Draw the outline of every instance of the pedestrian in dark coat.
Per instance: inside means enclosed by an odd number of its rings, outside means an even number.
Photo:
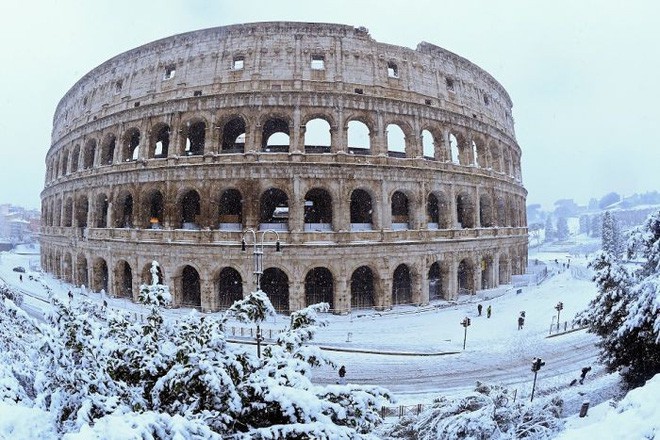
[[[336,382],[339,384],[346,384],[346,378],[345,380],[346,371],[345,366],[342,365],[339,369],[338,372],[339,376],[339,380]]]
[[[518,330],[521,330],[523,328],[524,324],[524,317],[522,316],[521,315],[518,319]]]
[[[482,308],[483,308],[481,304],[478,304],[477,307],[478,312],[478,316],[481,316],[482,312]]]
[[[584,379],[585,379],[588,372],[591,371],[591,366],[582,368],[581,373],[580,384],[583,384]]]
[[[490,304],[487,308],[487,318],[490,318],[491,316],[492,308],[491,310],[491,306]]]

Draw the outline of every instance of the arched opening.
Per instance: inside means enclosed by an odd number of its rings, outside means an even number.
[[[83,195],[76,200],[75,211],[76,225],[81,228],[87,228],[87,222],[89,207],[88,199]]]
[[[113,163],[116,145],[116,136],[113,134],[108,134],[104,139],[102,143],[100,165],[109,165]]]
[[[481,264],[481,289],[489,289],[495,287],[494,282],[493,264],[493,260],[492,256],[486,256],[482,257]]]
[[[277,268],[269,268],[264,270],[260,284],[262,289],[268,296],[275,309],[278,313],[289,313],[289,287],[287,275],[281,270]]]
[[[330,125],[325,119],[317,118],[309,121],[305,126],[305,134],[304,138],[305,150],[306,153],[329,153],[331,150],[331,140]]]
[[[270,188],[263,193],[260,199],[260,230],[270,229],[282,231],[288,230],[289,209],[288,204],[288,198],[285,192],[276,188]]]
[[[401,264],[394,271],[392,283],[392,305],[405,304],[412,304],[412,283],[410,271],[407,265]]]
[[[389,124],[386,128],[387,145],[388,153],[389,157],[406,157],[406,146],[405,135],[402,129],[398,125],[394,124]]]
[[[460,153],[458,140],[456,136],[455,135],[450,133],[449,136],[449,143],[451,159],[451,162],[455,164],[460,164]]]
[[[475,160],[474,159],[475,165],[481,168],[489,168],[489,162],[485,146],[485,142],[480,138],[476,138],[473,142],[473,148]]]
[[[122,228],[133,228],[133,198],[131,194],[126,194],[120,201],[118,208],[117,227]]]
[[[509,263],[505,255],[501,255],[499,259],[499,265],[498,263],[499,268],[498,281],[499,285],[507,284],[510,283],[510,278],[509,273],[510,275]]]
[[[362,230],[373,230],[372,214],[373,216],[372,200],[370,195],[367,191],[360,189],[356,189],[351,193],[350,214],[351,230],[355,231]]]
[[[290,144],[290,135],[289,124],[286,120],[278,118],[272,118],[274,119],[269,119],[264,123],[262,135],[262,151],[267,152],[288,152]]]
[[[71,165],[69,169],[70,172],[74,172],[78,171],[79,166],[80,148],[77,144],[73,150],[72,154],[71,155]],[[65,161],[66,163],[66,158]]]
[[[347,140],[349,153],[366,155],[370,154],[370,132],[367,125],[360,121],[353,120],[348,122],[347,127]]]
[[[69,252],[65,252],[63,259],[64,260],[63,273],[63,277],[64,281],[68,283],[72,283],[73,281],[73,269],[72,256]]]
[[[317,267],[308,272],[305,278],[305,290],[306,306],[323,302],[328,303],[331,310],[334,308],[333,300],[334,292],[334,286],[332,273],[327,268],[321,267]]]
[[[148,228],[155,229],[161,229],[164,220],[163,216],[164,210],[164,199],[162,194],[159,190],[154,190],[149,194],[147,198],[148,202],[148,210],[147,214],[148,218]]]
[[[438,200],[434,193],[430,193],[427,199],[427,225],[428,229],[438,229],[440,221],[439,220],[439,205]]]
[[[429,269],[428,274],[429,296],[429,301],[447,299],[451,297],[449,290],[449,270],[447,266],[438,262],[434,262]]]
[[[375,306],[374,299],[375,295],[374,288],[374,279],[372,271],[368,266],[361,266],[352,273],[351,280],[351,309],[358,309],[371,308]]]
[[[223,126],[221,150],[222,153],[243,153],[245,149],[246,123],[241,117],[233,117]]]
[[[422,130],[422,138],[423,158],[430,160],[435,160],[435,142],[433,136],[431,132],[427,130]]]
[[[96,228],[106,228],[108,224],[108,218],[109,202],[107,196],[104,194],[100,194],[96,200]]]
[[[116,295],[121,297],[132,298],[133,294],[132,279],[132,270],[130,265],[126,261],[122,260],[117,263],[115,271],[115,289]]]
[[[491,165],[492,169],[497,172],[502,172],[502,160],[501,149],[498,143],[492,142],[490,145]]]
[[[96,146],[97,142],[93,138],[86,143],[84,154],[84,161],[83,165],[84,169],[88,169],[93,168],[94,164],[94,160],[96,151]]]
[[[170,140],[170,129],[169,125],[165,124],[158,124],[153,128],[154,134],[152,144],[152,148],[150,149],[149,156],[151,158],[165,158],[168,156]]]
[[[151,285],[153,282],[153,276],[151,272],[152,268],[152,262],[150,262],[144,266],[141,275],[141,283],[147,285]],[[161,265],[157,265],[156,270],[156,274],[158,277],[158,284],[166,285],[163,270]]]
[[[239,272],[233,268],[229,267],[225,267],[221,271],[216,282],[218,301],[220,309],[227,309],[232,306],[234,302],[238,301],[243,299],[243,287],[242,278]]]
[[[181,222],[182,229],[195,230],[201,229],[196,221],[196,217],[201,213],[200,197],[196,190],[189,190],[181,197],[179,205]]]
[[[326,190],[319,188],[314,188],[307,192],[305,196],[304,209],[304,231],[330,231],[332,228],[332,202],[330,194]]]
[[[66,227],[70,227],[72,226],[73,216],[73,203],[72,199],[68,198],[65,202],[64,208],[64,212],[62,222],[62,226]]]
[[[480,197],[480,205],[479,209],[480,219],[480,223],[481,227],[494,227],[493,216],[493,208],[491,199],[488,195],[482,194]]]
[[[181,305],[185,307],[196,308],[201,308],[201,285],[199,273],[197,271],[194,267],[187,265],[182,269],[181,280],[181,293],[182,301]]]
[[[139,155],[140,137],[140,131],[136,128],[131,128],[125,133],[124,138],[124,147],[122,153],[122,161],[125,162],[130,161],[137,160]]]
[[[241,230],[242,226],[242,197],[240,192],[235,189],[227,189],[221,193],[219,204],[219,229],[226,230]]]
[[[470,261],[464,258],[459,264],[457,272],[457,281],[458,291],[459,295],[470,294],[474,293],[474,268]]]
[[[470,197],[466,194],[458,194],[456,200],[457,220],[461,228],[474,228],[474,208],[471,201]]]
[[[102,292],[100,291],[108,292],[108,268],[105,260],[100,258],[95,261],[93,268],[92,279],[92,290],[96,292]]]
[[[402,191],[396,191],[392,196],[391,205],[392,227],[393,230],[404,230],[409,229],[409,205],[407,196]]]
[[[88,277],[88,273],[87,260],[83,254],[79,254],[76,259],[76,271],[77,273],[75,281],[78,285],[83,286],[89,286]]]
[[[206,125],[203,121],[191,121],[186,123],[183,133],[185,140],[185,145],[183,154],[188,156],[197,155],[202,155],[204,152],[205,141]]]
[[[497,201],[496,212],[497,210],[497,225],[500,227],[505,227],[507,224],[506,212],[505,203],[503,198],[498,198]]]

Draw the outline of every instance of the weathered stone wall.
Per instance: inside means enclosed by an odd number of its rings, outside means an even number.
[[[453,298],[458,294],[507,283],[526,266],[527,242],[524,189],[521,184],[520,149],[515,140],[509,96],[499,83],[471,62],[429,43],[421,43],[416,50],[375,42],[365,30],[339,25],[277,22],[230,26],[187,33],[150,43],[115,57],[86,74],[61,100],[54,117],[52,146],[47,155],[46,185],[42,194],[42,266],[66,280],[118,295],[135,293],[154,259],[159,260],[177,303],[214,311],[225,306],[226,267],[240,275],[243,294],[253,289],[252,259],[239,249],[243,230],[276,227],[284,249],[280,255],[266,249],[264,268],[278,268],[278,295],[288,296],[288,309],[298,309],[314,296],[310,270],[323,267],[332,274],[332,291],[323,293],[338,313],[366,304],[385,309],[395,303],[423,304],[436,297]],[[329,143],[323,146],[306,143],[309,122],[327,121]],[[368,130],[369,148],[357,149],[349,143],[351,122],[361,121]],[[330,225],[308,224],[310,204],[327,206]],[[369,267],[372,277],[369,292],[351,281],[357,268]],[[274,203],[288,210],[285,220],[264,221],[264,210]],[[406,137],[402,148],[389,144],[388,129],[396,125]],[[371,204],[368,224],[355,223],[361,202]],[[268,139],[273,132],[288,135],[288,145],[270,145]],[[241,200],[240,207],[228,206],[226,195],[233,191]],[[274,188],[284,199],[268,200]],[[357,198],[358,190],[365,190],[369,200]],[[355,298],[372,295],[364,302]]]

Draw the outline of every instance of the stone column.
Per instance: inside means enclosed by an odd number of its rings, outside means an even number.
[[[288,221],[290,232],[299,232],[303,231],[304,225],[304,196],[300,192],[300,182],[298,176],[293,176],[292,192],[292,197],[289,203],[289,217]]]
[[[392,230],[392,218],[391,205],[388,194],[388,189],[385,184],[385,182],[381,181],[379,186],[380,196],[380,202],[379,200],[380,209],[378,209],[379,214],[380,213],[377,227],[376,224],[374,229]]]
[[[289,307],[290,311],[296,311],[301,309],[305,307],[305,300],[304,283],[297,279],[295,279],[289,282]]]
[[[304,152],[304,132],[305,126],[301,127],[301,118],[300,109],[297,105],[293,111],[293,119],[292,136],[290,136],[290,152],[295,153],[300,153]]]

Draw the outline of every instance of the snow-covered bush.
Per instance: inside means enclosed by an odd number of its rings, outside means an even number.
[[[513,403],[513,396],[503,387],[478,382],[474,392],[458,398],[439,397],[416,418],[404,417],[386,433],[392,438],[416,439],[423,440],[448,439],[472,439],[495,440],[528,438],[533,439],[551,438],[552,433],[561,425],[560,419],[562,404],[561,400],[554,399],[548,401],[538,400],[534,403],[520,402]]]
[[[633,267],[626,266],[608,253],[599,253],[589,265],[596,271],[594,279],[598,287],[599,293],[586,310],[581,313],[576,320],[589,327],[589,331],[599,336],[600,358],[610,371],[621,371],[624,379],[630,387],[641,385],[660,371],[660,301],[658,297],[660,290],[660,211],[650,215],[643,225],[632,231],[628,244],[628,257],[638,257],[643,261],[642,265]]]
[[[308,346],[320,322],[316,312],[327,309],[327,305],[317,305],[291,314],[291,327],[279,336],[275,344],[265,348],[261,359],[239,347],[229,347],[225,339],[224,326],[229,316],[242,316],[244,320],[254,323],[262,322],[274,309],[264,292],[255,292],[243,301],[237,301],[227,314],[216,317],[205,317],[196,312],[175,321],[163,318],[160,307],[167,298],[161,285],[153,283],[141,289],[140,298],[153,307],[145,322],[134,322],[128,315],[103,309],[85,302],[70,304],[54,301],[54,312],[47,318],[52,327],[41,343],[41,373],[37,382],[39,407],[55,415],[60,430],[65,433],[98,432],[96,427],[118,417],[135,422],[126,424],[134,427],[138,437],[171,438],[163,432],[185,432],[181,438],[314,438],[362,438],[381,422],[378,410],[388,397],[385,390],[375,387],[349,386],[317,386],[310,382],[311,367],[328,361],[317,348]]]
[[[8,299],[18,306],[22,305],[23,299],[23,294],[18,291],[13,289],[6,285],[0,285],[0,300]]]

